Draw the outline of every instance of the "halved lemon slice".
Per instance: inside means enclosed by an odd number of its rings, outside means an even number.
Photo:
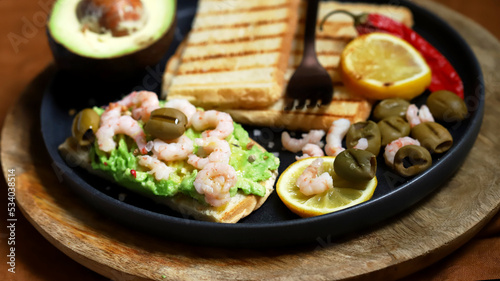
[[[349,43],[342,52],[340,64],[340,71],[343,82],[348,90],[354,93],[365,97],[369,99],[374,99],[378,100],[397,97],[409,100],[423,93],[431,82],[431,70],[422,55],[412,46],[404,40],[390,34],[384,33],[370,33],[356,38]]]
[[[276,192],[285,205],[293,212],[302,217],[311,217],[329,213],[344,209],[369,200],[373,194],[377,185],[377,181],[376,177],[366,182],[350,182],[336,175],[333,169],[334,157],[324,156],[323,169],[330,172],[333,178],[333,188],[319,194],[308,196],[301,193],[299,189],[295,184],[297,179],[302,173],[317,157],[306,158],[298,161],[289,166],[281,175],[277,183]]]

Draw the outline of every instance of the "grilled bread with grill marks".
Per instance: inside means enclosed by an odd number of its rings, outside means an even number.
[[[344,48],[357,34],[350,17],[340,14],[331,17],[325,22],[322,32],[317,28],[316,37],[316,51],[320,62],[330,75],[334,84],[334,94],[330,105],[319,108],[308,108],[300,110],[284,111],[285,102],[284,97],[287,82],[300,63],[303,49],[303,33],[305,18],[306,2],[302,1],[299,6],[298,19],[298,24],[295,31],[286,72],[284,78],[285,84],[278,100],[270,106],[265,107],[249,106],[244,99],[240,103],[245,105],[226,106],[222,101],[210,107],[230,113],[235,122],[260,126],[270,126],[283,127],[290,130],[303,130],[320,129],[327,130],[333,121],[342,118],[348,119],[353,123],[365,120],[369,117],[372,106],[372,102],[364,98],[352,95],[343,85],[338,69],[341,54]],[[409,26],[413,26],[413,18],[410,10],[405,7],[356,3],[343,3],[332,1],[320,2],[318,18],[318,24],[328,12],[342,9],[357,14],[364,12],[379,13],[390,17]],[[186,42],[182,42],[175,55],[170,58],[164,74],[163,94],[167,93],[179,68],[188,67],[192,70],[197,66],[182,61],[182,55],[186,48]],[[263,56],[245,58],[252,61],[264,60]],[[213,64],[228,63],[223,60],[212,60]],[[168,94],[167,99],[174,98],[179,96]],[[183,96],[190,101],[197,97],[191,97]]]
[[[284,85],[284,79],[294,33],[296,29],[299,0],[277,0],[273,1],[263,0],[241,1],[229,0],[200,0],[191,31],[174,57],[168,64],[164,79],[162,97],[186,99],[195,105],[207,108],[223,107],[228,108],[253,108],[270,106],[280,98]]]

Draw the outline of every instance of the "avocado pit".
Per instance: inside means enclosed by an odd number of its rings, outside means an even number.
[[[81,24],[83,31],[87,29],[93,32],[101,34],[111,32],[112,36],[117,37],[126,36],[144,27],[147,20],[147,14],[141,0],[82,0],[78,5],[76,11],[77,17]]]

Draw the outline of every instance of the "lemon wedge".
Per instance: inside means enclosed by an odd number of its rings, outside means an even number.
[[[412,46],[408,42],[393,35],[385,33],[370,33],[356,38],[347,45],[341,54],[340,69],[342,80],[348,90],[355,94],[363,96],[369,99],[378,100],[390,98],[401,98],[410,100],[424,92],[431,82],[431,70],[422,55]]]
[[[319,194],[308,196],[302,194],[296,184],[297,179],[302,173],[317,157],[306,158],[293,163],[283,172],[278,180],[276,188],[277,194],[286,206],[293,212],[302,217],[309,217],[316,216],[333,212],[353,206],[366,201],[372,197],[377,185],[377,177],[365,182],[350,182],[336,175],[333,169],[333,164],[336,157],[324,156],[323,169],[331,173],[333,180],[333,187]]]

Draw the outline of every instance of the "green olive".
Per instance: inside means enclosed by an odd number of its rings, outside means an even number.
[[[399,174],[406,177],[413,176],[422,172],[428,169],[432,164],[432,158],[430,152],[425,148],[421,146],[415,145],[407,145],[399,149],[396,154],[394,160],[394,170]]]
[[[410,132],[410,125],[402,118],[398,116],[391,116],[386,118],[385,118],[377,123],[380,131],[381,137],[381,141],[382,147],[397,139],[402,137],[409,136]]]
[[[419,124],[411,129],[411,137],[418,140],[422,146],[428,149],[432,153],[442,153],[446,151],[451,147],[453,143],[453,139],[451,135],[447,129],[441,125],[437,123],[433,122],[424,122]]]
[[[95,134],[99,127],[100,120],[100,116],[93,110],[88,108],[82,110],[77,114],[73,120],[72,127],[72,135],[78,143],[79,145],[83,146],[90,145],[95,138]]]
[[[376,123],[372,121],[368,121],[364,122],[358,122],[350,126],[350,127],[346,135],[346,146],[349,148],[353,148],[357,145],[359,140],[363,138],[367,139],[368,143],[368,148],[364,149],[375,155],[378,155],[381,145],[381,136],[380,131]]]
[[[454,93],[446,90],[433,92],[428,98],[426,104],[435,119],[446,122],[453,122],[462,120],[466,118],[468,114],[467,107],[463,99],[462,99]]]
[[[377,168],[377,163],[375,155],[368,151],[357,149],[347,149],[337,155],[334,161],[334,170],[337,175],[349,181],[358,182],[371,180],[375,176]]]
[[[407,109],[410,103],[403,99],[396,98],[392,99],[387,99],[383,100],[375,106],[373,113],[373,120],[379,121],[388,117],[393,116],[397,116],[405,118]]]
[[[151,112],[151,116],[147,123],[145,124],[144,128],[146,132],[154,137],[166,140],[176,139],[177,138],[184,134],[187,124],[187,118],[184,113],[176,109],[172,108],[160,108]]]

